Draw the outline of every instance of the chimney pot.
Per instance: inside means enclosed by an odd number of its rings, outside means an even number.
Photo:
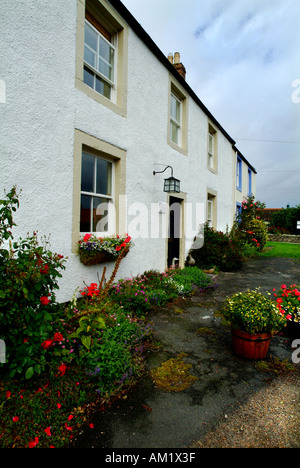
[[[173,63],[173,53],[170,52],[168,55],[168,59],[172,65]]]
[[[180,63],[180,54],[179,52],[175,52],[174,57],[174,62],[175,64]]]

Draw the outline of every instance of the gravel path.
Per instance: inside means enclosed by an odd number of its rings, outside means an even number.
[[[300,448],[300,375],[297,373],[275,379],[271,384],[253,395],[244,403],[236,409],[227,413],[224,417],[224,422],[220,423],[214,430],[209,432],[203,439],[192,445],[195,448]]]

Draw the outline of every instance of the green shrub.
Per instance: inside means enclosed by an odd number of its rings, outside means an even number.
[[[300,204],[299,206],[288,208],[282,209],[273,213],[271,217],[271,221],[270,222],[271,226],[275,226],[277,228],[281,228],[287,230],[291,234],[295,235],[300,233],[297,229],[297,223],[300,219]]]
[[[180,294],[189,295],[198,293],[208,289],[214,287],[213,283],[210,277],[197,267],[186,267],[183,269],[170,270],[171,280],[175,283]]]
[[[54,290],[58,288],[58,280],[61,276],[60,270],[65,269],[63,257],[49,250],[48,241],[44,240],[43,245],[39,245],[36,232],[18,241],[13,241],[13,235],[10,230],[15,224],[12,216],[19,204],[16,190],[14,187],[7,195],[5,200],[0,201],[0,311],[0,338],[5,341],[7,353],[7,363],[2,365],[2,369],[8,370],[11,377],[21,375],[29,378],[44,371],[48,365],[47,356],[47,347],[44,340],[53,337],[58,326],[58,321],[61,317],[61,309],[55,302]],[[2,244],[7,240],[11,240],[8,248],[3,248]]]
[[[254,219],[249,221],[248,222],[245,226],[245,228],[247,239],[248,242],[251,243],[256,246],[258,250],[262,250],[267,241],[267,231],[268,233],[267,227],[264,221],[258,219]]]
[[[178,292],[176,286],[170,282],[168,276],[160,273],[154,270],[152,270],[136,277],[130,278],[122,279],[112,286],[110,290],[110,298],[122,306],[128,312],[133,311],[136,315],[140,317],[147,313],[153,306],[160,306],[164,304],[177,296]]]
[[[76,327],[79,326],[75,332],[70,335],[71,338],[79,338],[81,343],[75,356],[73,356],[80,368],[84,370],[89,378],[94,382],[98,392],[102,395],[108,394],[117,387],[127,383],[131,378],[136,378],[142,368],[141,363],[141,356],[144,342],[148,337],[151,332],[148,326],[129,315],[125,312],[123,307],[109,301],[103,304],[96,301],[90,308],[84,308],[83,314],[76,322]]]
[[[241,268],[243,261],[243,255],[240,241],[235,238],[233,238],[227,233],[216,231],[212,228],[211,228],[206,224],[204,228],[204,245],[199,249],[192,251],[192,256],[196,262],[196,266],[201,269],[209,269],[213,267],[217,267],[222,271],[233,271]]]

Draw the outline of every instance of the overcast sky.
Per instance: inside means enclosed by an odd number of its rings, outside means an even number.
[[[166,56],[171,52],[180,52],[182,62],[187,70],[186,81],[210,111],[235,141],[240,151],[257,170],[257,188],[256,199],[266,203],[267,208],[278,208],[300,204],[300,0],[121,0]]]

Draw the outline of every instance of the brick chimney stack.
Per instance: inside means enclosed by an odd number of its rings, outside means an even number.
[[[185,80],[186,76],[186,70],[183,64],[181,63],[180,58],[180,54],[179,52],[175,52],[174,57],[173,59],[173,54],[171,53],[168,54],[168,58],[171,64],[172,63],[176,69]]]

